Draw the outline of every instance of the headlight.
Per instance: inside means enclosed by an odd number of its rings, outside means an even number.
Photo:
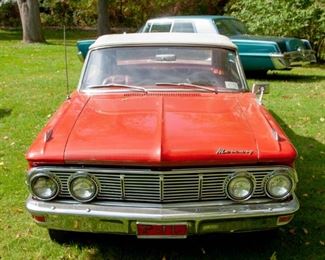
[[[93,177],[86,173],[81,173],[74,175],[70,178],[69,183],[69,191],[72,197],[77,200],[81,202],[88,202],[95,198],[97,196],[98,190],[98,186],[96,181]]]
[[[39,199],[45,201],[50,200],[54,198],[58,195],[59,191],[59,185],[57,181],[54,177],[49,175],[45,173],[40,173],[33,176],[30,181],[30,189],[33,195]]]
[[[269,197],[273,198],[274,199],[283,199],[290,195],[291,192],[293,188],[293,182],[289,175],[288,175],[286,171],[277,171],[271,175],[266,181],[265,186],[265,191]]]
[[[255,184],[254,177],[248,173],[244,172],[242,172],[231,176],[227,180],[225,189],[227,196],[231,199],[235,201],[244,201],[248,199],[252,196],[253,193],[255,188]]]

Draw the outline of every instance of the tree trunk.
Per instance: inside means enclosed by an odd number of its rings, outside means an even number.
[[[98,0],[97,5],[97,12],[98,16],[97,23],[97,32],[98,36],[99,36],[110,33],[109,21],[108,8],[108,0]]]
[[[38,0],[17,0],[18,5],[19,9],[22,26],[23,32],[23,41],[27,43],[45,42],[45,39],[42,33],[41,28],[41,24],[39,6]]]

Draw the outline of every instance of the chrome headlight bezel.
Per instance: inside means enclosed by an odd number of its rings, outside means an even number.
[[[277,200],[281,200],[285,199],[291,195],[295,188],[295,182],[296,176],[294,171],[295,170],[287,168],[289,169],[278,169],[273,171],[273,173],[265,177],[264,184],[264,190],[266,195],[271,198]],[[289,185],[289,189],[287,189],[286,193],[280,196],[278,196],[271,192],[270,189],[269,185],[271,181],[275,178],[279,177],[280,176],[281,176],[288,180]]]
[[[47,172],[39,172],[30,177],[29,182],[29,189],[32,195],[38,199],[38,200],[45,201],[49,201],[54,199],[60,192],[60,183],[59,181],[54,175],[46,173]],[[55,185],[55,189],[51,194],[50,196],[40,196],[40,194],[35,191],[35,186],[36,182],[41,178],[47,178]]]
[[[99,183],[95,177],[90,174],[86,172],[78,172],[74,174],[70,176],[70,177],[68,180],[68,189],[71,196],[71,197],[80,202],[84,203],[92,201],[94,199],[95,199],[99,192]],[[79,180],[77,179],[84,179],[88,181],[93,185],[93,189],[94,189],[91,193],[91,195],[86,198],[82,198],[81,196],[76,195],[76,193],[73,186],[75,181]]]
[[[256,184],[256,183],[255,179],[253,175],[247,172],[237,172],[227,177],[224,184],[224,190],[228,198],[232,200],[237,202],[241,202],[246,201],[251,198],[255,190]],[[246,196],[242,197],[236,197],[230,190],[230,186],[233,182],[237,180],[238,179],[246,179],[250,184],[250,188]]]

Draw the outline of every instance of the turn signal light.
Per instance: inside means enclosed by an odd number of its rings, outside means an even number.
[[[45,221],[45,216],[40,216],[34,215],[32,216],[35,221],[40,222],[45,222],[46,220]]]

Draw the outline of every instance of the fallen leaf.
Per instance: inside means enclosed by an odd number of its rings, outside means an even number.
[[[3,139],[6,140],[10,138],[8,136],[4,136]]]
[[[17,213],[23,213],[23,210],[20,208],[16,208],[13,210]]]
[[[92,248],[90,249],[88,249],[87,252],[90,256],[95,256],[97,253],[96,249]]]
[[[297,229],[293,228],[289,230],[289,233],[293,235],[296,235],[296,230]]]
[[[275,250],[270,258],[270,260],[277,260],[276,252]]]
[[[321,240],[319,241],[322,246],[325,246],[325,242]]]
[[[306,228],[302,228],[305,235],[307,235],[309,233],[307,229]]]

